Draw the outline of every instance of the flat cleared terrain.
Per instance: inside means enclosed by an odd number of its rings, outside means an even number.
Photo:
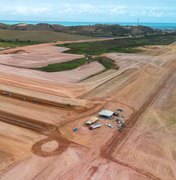
[[[150,46],[142,47],[140,53],[125,54],[121,53],[107,53],[102,55],[113,60],[119,67],[118,71],[114,69],[106,71],[102,65],[97,62],[91,62],[73,70],[60,72],[50,73],[30,69],[28,68],[41,67],[50,63],[57,63],[69,61],[82,57],[82,55],[70,54],[64,53],[65,48],[53,46],[54,43],[29,46],[9,50],[1,51],[0,58],[0,156],[0,179],[5,180],[10,180],[14,179],[23,180],[61,179],[68,180],[72,179],[76,180],[89,179],[116,180],[117,178],[121,180],[142,180],[159,179],[176,180],[176,112],[176,45],[164,46]],[[102,124],[101,128],[91,131],[83,123],[93,116],[97,116],[100,109],[108,109],[114,111],[118,108],[123,108],[123,114],[126,120],[127,126],[121,133],[117,129],[117,123],[113,120],[106,120],[99,118]],[[112,129],[105,125],[108,121],[116,127]],[[76,132],[72,131],[76,126],[79,130]]]
[[[64,54],[61,52],[65,50],[65,48],[56,48],[58,47],[51,45],[53,44],[41,44],[39,45],[25,47],[21,47],[14,49],[6,50],[6,52],[2,51],[1,54],[0,60],[1,64],[9,65],[14,66],[28,68],[35,68],[44,66],[52,63],[69,61],[83,57],[84,56],[78,55],[74,55]]]

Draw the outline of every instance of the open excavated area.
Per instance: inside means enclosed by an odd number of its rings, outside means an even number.
[[[79,55],[74,55],[64,54],[61,52],[67,49],[63,48],[59,48],[55,46],[52,45],[55,43],[47,43],[45,44],[41,44],[33,46],[21,47],[19,47],[15,49],[6,50],[1,52],[0,60],[0,64],[2,64],[19,67],[28,68],[34,68],[41,67],[48,64],[58,62],[62,62],[71,60],[83,57]]]
[[[72,70],[52,73],[30,69],[44,66],[53,63],[61,63],[84,57],[84,55],[63,53],[67,48],[54,46],[57,43],[48,43],[37,45],[29,46],[6,50],[0,52],[0,180],[25,179],[30,180],[34,179],[39,180],[48,179],[81,180],[86,179],[117,180],[148,180],[152,179],[156,180],[163,179],[172,180],[176,179],[176,152],[175,148],[176,144],[176,53],[175,43],[169,46],[148,46],[140,47],[141,52],[128,54],[115,52],[111,53],[107,53],[100,55],[111,59],[120,69],[106,69],[98,62],[92,62],[82,65],[77,68]],[[120,132],[118,128],[117,118],[114,114],[119,108],[121,112],[120,115],[125,119],[126,127]],[[93,118],[96,121],[101,124],[100,128],[90,130],[91,128],[84,123]],[[100,111],[105,109],[114,115],[109,119],[99,115]]]

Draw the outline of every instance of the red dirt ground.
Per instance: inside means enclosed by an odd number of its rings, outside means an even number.
[[[19,180],[27,179],[61,179],[68,180],[73,179],[77,180],[88,179],[100,179],[104,180],[109,179],[134,180],[163,179],[172,180],[176,179],[176,155],[175,146],[176,138],[175,133],[176,113],[176,57],[175,44],[169,47],[159,46],[143,48],[144,52],[139,54],[130,54],[130,55],[115,53],[105,54],[105,56],[114,59],[121,69],[117,70],[111,70],[83,80],[90,73],[85,76],[84,71],[84,66],[70,72],[63,72],[58,81],[55,75],[47,73],[43,75],[31,70],[18,69],[14,67],[0,66],[0,93],[1,91],[0,100],[0,170],[1,180],[10,180],[15,178]],[[123,114],[127,121],[127,126],[122,133],[117,131],[117,124],[114,120],[106,120],[100,119],[102,127],[91,132],[83,123],[91,117],[97,115],[100,110],[105,108],[114,111],[119,107],[124,109]],[[27,51],[33,54],[35,58],[43,54],[42,49],[51,48],[50,44],[38,46],[37,53],[34,46],[23,48]],[[115,128],[111,129],[104,125],[108,122],[114,124]],[[92,73],[97,73],[93,67],[99,67],[98,62],[92,66]],[[10,63],[18,65],[18,61],[14,58]],[[3,95],[4,91],[12,93],[8,96]],[[80,130],[73,132],[74,126]],[[21,53],[16,56],[23,58]],[[9,54],[1,56],[8,58]],[[70,58],[75,57],[69,54]],[[53,80],[48,78],[53,76]],[[37,99],[36,103],[33,99]]]

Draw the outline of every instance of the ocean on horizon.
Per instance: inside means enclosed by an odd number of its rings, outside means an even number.
[[[8,24],[10,25],[23,23],[28,24],[36,24],[43,23],[52,24],[56,24],[66,26],[76,26],[87,25],[104,24],[118,24],[123,26],[127,26],[127,25],[131,26],[135,26],[138,24],[135,22],[68,22],[46,21],[21,21],[5,20],[0,20],[1,23]],[[174,29],[175,31],[176,27],[176,23],[141,23],[143,22],[139,23],[139,25],[141,25],[151,27],[157,29],[161,29],[166,30],[166,29],[170,30]]]

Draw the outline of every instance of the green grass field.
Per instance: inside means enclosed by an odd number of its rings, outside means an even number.
[[[53,64],[49,64],[49,65],[44,67],[38,68],[37,69],[42,71],[49,72],[58,72],[62,71],[71,70],[76,68],[86,63],[86,60],[83,58],[79,59],[78,59],[66,62]]]
[[[27,42],[23,41],[13,41],[9,42],[11,41],[3,42],[0,41],[0,48],[13,48],[23,46],[30,45],[39,44],[36,42],[29,42],[25,41]]]
[[[44,42],[61,41],[70,41],[77,40],[92,39],[92,37],[76,35],[69,34],[60,32],[48,31],[29,31],[13,30],[0,30],[0,39],[14,41],[17,39],[20,41],[27,41],[29,40],[35,42]]]
[[[138,38],[118,39],[106,41],[78,43],[74,43],[59,45],[57,46],[63,46],[71,49],[64,52],[67,52],[65,53],[81,54],[96,55],[100,55],[104,53],[116,52],[125,53],[134,53],[140,51],[134,48],[137,47],[147,45],[167,45],[172,43],[176,41],[176,34],[169,34],[167,35],[158,35],[143,37]]]
[[[39,68],[34,69],[37,70],[38,70],[46,72],[58,72],[62,71],[71,70],[79,67],[80,66],[85,64],[88,63],[85,58],[80,58],[82,59],[78,59],[66,62],[53,64],[50,64],[47,66]],[[95,61],[99,62],[101,64],[105,67],[106,70],[111,69],[118,69],[118,67],[114,62],[114,61],[108,58],[104,57],[97,57],[92,59],[91,58],[91,62],[90,60],[89,63]]]

